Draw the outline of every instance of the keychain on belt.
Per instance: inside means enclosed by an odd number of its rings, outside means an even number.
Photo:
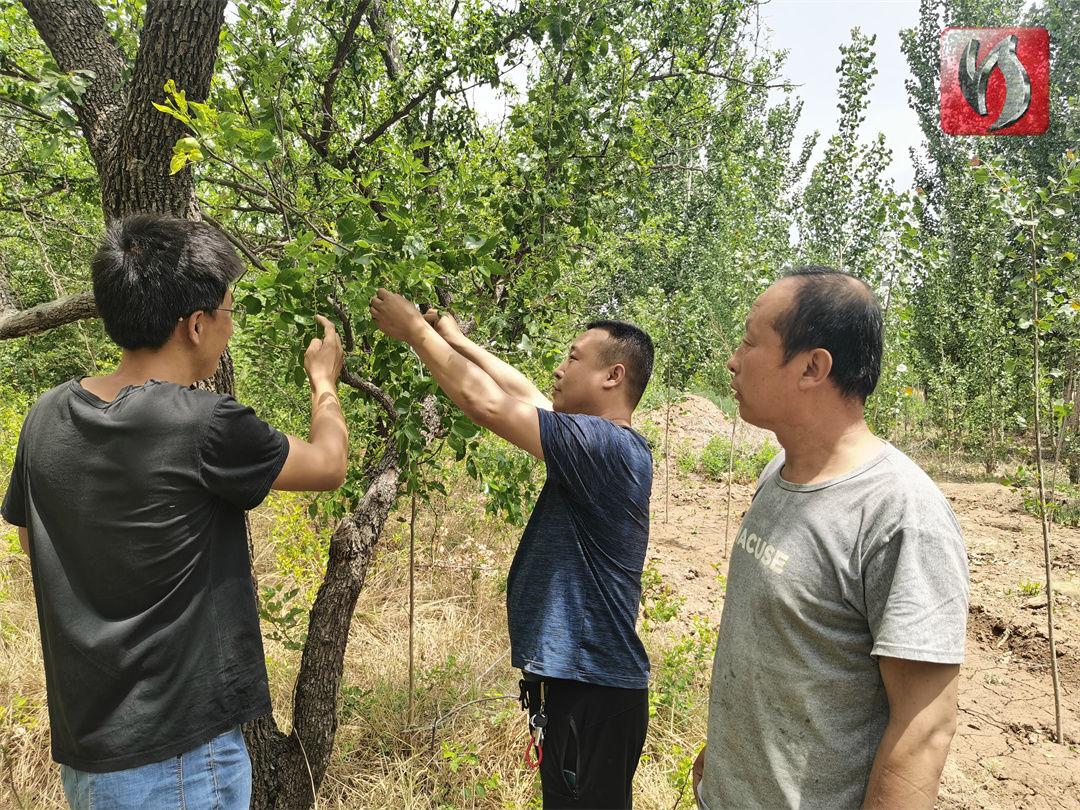
[[[525,762],[530,769],[535,769],[540,766],[543,758],[543,742],[548,719],[545,712],[545,684],[542,680],[539,686],[540,704],[537,712],[529,716],[529,737],[525,754]]]

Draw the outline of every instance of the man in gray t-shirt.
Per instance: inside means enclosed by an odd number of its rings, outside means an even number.
[[[869,287],[852,277],[822,268],[801,268],[763,293],[751,310],[743,342],[729,362],[741,414],[748,422],[774,430],[784,450],[764,471],[733,546],[711,688],[707,744],[694,767],[698,801],[705,810],[742,807],[932,807],[955,725],[957,673],[963,657],[967,606],[967,561],[960,529],[944,497],[929,478],[901,452],[869,433],[862,409],[880,374],[881,312]]]

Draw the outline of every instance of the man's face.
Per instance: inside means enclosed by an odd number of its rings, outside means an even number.
[[[228,290],[219,308],[206,311],[201,321],[204,352],[203,356],[205,377],[213,376],[217,367],[218,361],[225,349],[233,333],[234,328],[232,311],[233,305],[232,291]]]
[[[610,335],[605,330],[591,329],[581,334],[575,339],[565,360],[554,372],[555,378],[552,393],[553,410],[564,413],[592,413],[598,410],[604,382],[608,379],[610,366],[602,365],[602,354]]]
[[[743,339],[726,365],[733,376],[731,384],[738,402],[740,417],[748,423],[768,429],[774,429],[790,411],[791,397],[796,393],[801,370],[796,358],[785,364],[781,337],[774,327],[777,318],[786,314],[792,304],[796,287],[794,281],[786,278],[770,287],[754,303],[747,318]]]

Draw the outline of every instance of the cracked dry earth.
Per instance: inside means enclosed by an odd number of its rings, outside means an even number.
[[[1024,512],[1018,494],[995,483],[967,483],[937,480],[961,523],[969,554],[971,585],[967,654],[961,673],[958,728],[945,769],[938,803],[941,808],[1080,808],[1080,528],[1054,527],[1052,537],[1055,631],[1061,687],[1064,746],[1053,742],[1054,718],[1045,594],[1026,595],[1022,586],[1045,581],[1040,521]],[[726,485],[671,470],[670,488],[665,486],[663,456],[658,452],[649,560],[685,602],[680,618],[688,625],[690,615],[701,614],[718,622],[723,606],[723,588],[718,575],[727,573],[725,545]],[[693,397],[672,410],[671,447],[684,443],[699,451],[710,434],[730,435],[730,424],[709,401]],[[751,485],[733,485],[728,545],[734,537],[742,514],[750,503]],[[750,428],[737,435],[737,441],[756,444],[767,435]],[[647,416],[663,430],[663,411]]]

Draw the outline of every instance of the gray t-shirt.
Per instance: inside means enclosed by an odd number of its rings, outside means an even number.
[[[876,656],[952,664],[963,661],[968,595],[968,567],[960,528],[945,498],[926,474],[897,449],[888,444],[878,456],[844,476],[819,484],[795,485],[782,479],[783,453],[764,470],[733,547],[711,686],[706,759],[699,800],[706,810],[754,807],[853,808],[861,805],[878,744],[888,721],[888,704]]]

